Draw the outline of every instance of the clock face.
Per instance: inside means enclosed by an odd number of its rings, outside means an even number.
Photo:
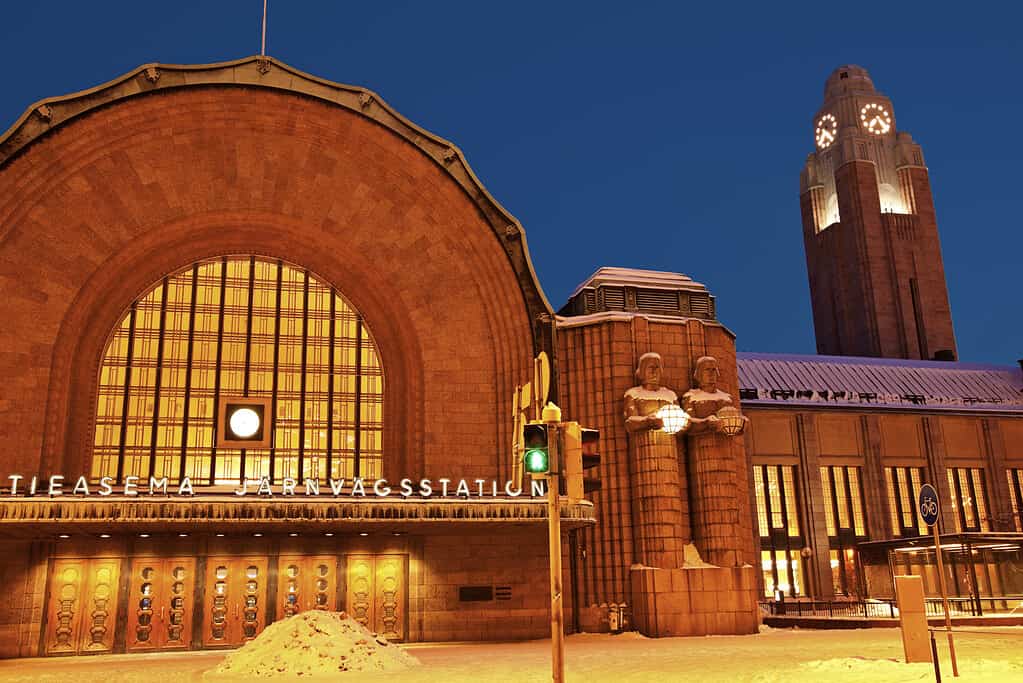
[[[861,110],[861,122],[868,132],[878,135],[886,134],[891,128],[891,116],[880,104],[872,103],[864,106]]]
[[[833,115],[829,114],[824,114],[818,122],[815,132],[815,138],[818,148],[823,150],[829,146],[834,142],[837,131],[837,121]]]

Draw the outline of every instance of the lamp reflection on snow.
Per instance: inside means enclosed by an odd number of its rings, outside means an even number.
[[[661,419],[663,424],[662,431],[671,434],[676,434],[686,429],[689,423],[690,417],[681,407],[674,403],[670,403],[661,407],[655,415]]]

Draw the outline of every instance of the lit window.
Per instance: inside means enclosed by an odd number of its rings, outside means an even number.
[[[986,502],[985,489],[982,470],[978,468],[950,468],[947,472],[950,494],[952,499],[957,531],[962,532],[990,531]]]
[[[859,466],[829,466],[820,468],[830,549],[830,562],[833,578],[833,584],[836,594],[851,595],[860,593],[860,572],[856,547],[857,543],[867,540],[863,504],[863,493],[860,483]]]
[[[756,495],[758,524],[760,528],[765,595],[772,596],[777,591],[793,596],[800,595],[802,586],[802,559],[799,553],[805,543],[800,534],[799,512],[795,484],[795,467],[778,465],[756,465],[754,469],[754,483]]]
[[[1014,522],[1017,532],[1023,532],[1023,469],[1010,469],[1006,471],[1010,492],[1010,497],[1013,513]]]
[[[916,504],[916,496],[922,484],[923,473],[920,467],[886,467],[885,471],[888,495],[892,535],[897,536],[907,536],[926,535],[928,531],[927,526],[917,513]]]
[[[229,256],[200,262],[163,279],[133,304],[113,331],[101,365],[92,470],[92,477],[167,477],[172,483],[187,475],[196,484],[236,484],[243,478],[280,480],[284,477],[319,479],[382,476],[383,379],[377,347],[358,313],[339,293],[307,271],[275,260],[249,256]],[[268,449],[217,448],[218,403],[222,397],[269,398],[271,407],[264,418],[273,435]]]

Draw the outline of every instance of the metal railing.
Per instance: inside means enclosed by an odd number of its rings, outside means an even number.
[[[899,613],[895,601],[891,599],[849,600],[826,600],[794,599],[781,601],[765,600],[759,603],[762,613],[768,616],[799,616],[833,618],[897,618]],[[999,596],[995,597],[949,597],[950,616],[957,617],[963,616],[1012,615],[1023,616],[1023,596]],[[944,613],[941,598],[929,597],[924,601],[927,617],[942,617]]]
[[[870,600],[864,601],[842,600],[791,600],[787,601],[760,601],[761,610],[768,616],[804,616],[834,618],[893,618],[897,616],[897,610],[893,600]]]

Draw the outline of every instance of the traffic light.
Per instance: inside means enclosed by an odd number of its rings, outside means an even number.
[[[543,423],[527,423],[523,429],[523,463],[526,472],[530,474],[546,474],[550,469],[550,458],[548,434],[548,425]]]
[[[598,477],[586,477],[584,471],[598,466],[601,458],[598,453],[599,439],[599,430],[581,427],[577,422],[566,422],[561,424],[562,439],[561,446],[562,461],[564,465],[562,472],[564,483],[564,493],[570,500],[577,501],[585,498],[587,494],[600,489],[602,485]]]

